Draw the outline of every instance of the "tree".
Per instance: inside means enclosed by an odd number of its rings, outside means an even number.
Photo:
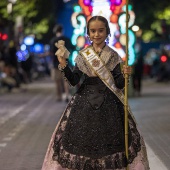
[[[52,35],[52,31],[50,31],[54,25],[57,18],[56,11],[60,11],[57,9],[62,9],[64,5],[63,0],[47,0],[49,1],[41,0],[18,0],[13,6],[13,12],[10,14],[7,13],[7,8],[8,0],[0,0],[0,26],[6,25],[7,21],[10,20],[14,22],[17,16],[22,16],[24,21],[24,28],[23,30],[25,35],[31,34],[35,34],[36,38],[44,42],[48,41]],[[170,4],[168,0],[161,0],[160,2],[156,0],[131,0],[130,2],[133,6],[136,17],[135,23],[139,25],[143,32],[142,38],[147,41],[156,41],[161,39],[159,38],[165,38],[169,37],[170,21]]]
[[[170,5],[169,1],[165,0],[158,1],[156,0],[141,0],[135,1],[137,0],[132,0],[131,2],[133,5],[136,16],[136,24],[140,26],[140,27],[143,31],[143,39],[149,41],[149,40],[154,41],[161,40],[159,39],[163,37],[164,31],[163,33],[162,23],[163,19],[165,21],[166,27],[168,30],[170,27]],[[168,34],[167,31],[166,34]],[[164,40],[163,38],[162,40]]]
[[[8,2],[4,0],[2,1],[0,1],[0,18],[2,18],[0,22],[1,23],[2,23],[6,20],[11,20],[14,24],[17,16],[22,16],[23,18],[23,25],[24,29],[23,30],[25,35],[32,34],[34,34],[35,35],[37,39],[44,41],[43,39],[43,35],[45,35],[48,31],[50,27],[53,23],[55,18],[53,5],[53,1],[51,0],[46,1],[42,0],[17,0],[15,4],[13,4],[13,8],[11,13],[9,15],[7,12],[7,6]]]

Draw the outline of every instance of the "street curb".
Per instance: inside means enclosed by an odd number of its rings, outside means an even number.
[[[147,152],[149,161],[150,169],[151,170],[168,170],[168,169],[158,157],[154,152],[149,146],[150,145],[146,144]]]

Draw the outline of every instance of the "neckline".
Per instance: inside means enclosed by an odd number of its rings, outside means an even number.
[[[93,46],[93,43],[92,46],[93,50],[100,56],[102,52],[106,45],[106,42],[102,48],[101,48],[100,52],[96,52]]]

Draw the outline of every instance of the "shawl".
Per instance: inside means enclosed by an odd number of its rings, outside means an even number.
[[[100,56],[101,59],[105,64],[109,71],[111,71],[115,68],[117,64],[122,63],[123,61],[116,51],[115,51],[110,47],[106,45],[103,49]],[[93,77],[97,76],[94,72],[88,65],[81,55],[81,53],[80,55],[81,50],[78,55],[75,59],[76,64],[79,69],[80,70],[84,73],[88,75],[89,77]]]

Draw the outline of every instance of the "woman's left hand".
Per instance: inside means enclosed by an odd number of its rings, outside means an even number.
[[[123,69],[122,70],[123,74],[128,74],[129,76],[132,72],[132,67],[130,66],[123,65]]]

